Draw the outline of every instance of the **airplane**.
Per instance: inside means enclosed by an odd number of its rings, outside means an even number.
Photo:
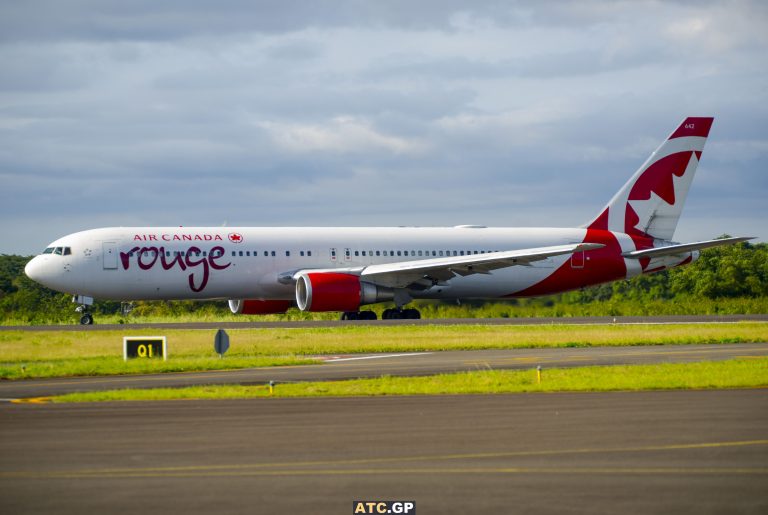
[[[376,320],[375,312],[360,307],[381,302],[393,302],[395,307],[383,311],[383,319],[419,319],[419,310],[405,307],[414,299],[504,299],[547,295],[633,277],[691,263],[698,258],[700,249],[746,241],[753,238],[735,237],[681,244],[671,241],[713,121],[713,117],[688,117],[678,126],[592,220],[576,228],[495,228],[478,225],[439,227],[115,227],[86,230],[57,239],[26,265],[25,273],[31,279],[51,289],[72,294],[84,325],[94,323],[90,308],[96,298],[125,301],[144,300],[227,300],[232,313],[248,315],[285,313],[291,307],[310,312],[342,312],[341,320]]]

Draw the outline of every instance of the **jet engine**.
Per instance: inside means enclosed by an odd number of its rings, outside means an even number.
[[[386,301],[394,299],[394,292],[391,288],[381,287],[374,284],[361,281],[359,276],[344,273],[324,272],[310,273],[299,274],[296,284],[296,301],[299,308],[303,311],[339,311],[350,312],[357,311],[361,305]]]
[[[228,300],[230,310],[235,314],[254,315],[277,314],[285,313],[292,304],[291,300],[268,300],[246,299]]]

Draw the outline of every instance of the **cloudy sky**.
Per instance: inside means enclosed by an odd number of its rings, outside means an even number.
[[[92,227],[126,225],[414,225],[573,226],[588,221],[686,115],[717,117],[674,239],[707,239],[725,233],[768,237],[768,3],[760,1],[611,1],[546,2],[413,0],[401,1],[243,1],[0,0],[0,253],[35,254],[58,236]]]

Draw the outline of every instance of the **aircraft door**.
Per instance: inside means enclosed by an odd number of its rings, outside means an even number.
[[[571,255],[571,267],[575,269],[583,269],[585,264],[585,259],[584,252],[582,251],[580,252],[576,252]]]
[[[330,258],[330,261],[335,262],[337,261],[337,249],[335,248],[330,248],[329,254]]]
[[[117,246],[116,242],[103,242],[103,257],[102,257],[104,269],[117,269]]]

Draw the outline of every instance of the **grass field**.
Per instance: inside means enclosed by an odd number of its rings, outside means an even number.
[[[757,314],[768,313],[768,296],[758,296],[710,298],[704,297],[677,296],[673,299],[665,298],[655,298],[649,295],[632,299],[615,297],[605,300],[584,300],[582,292],[570,292],[560,296],[513,300],[505,302],[462,303],[462,304],[420,300],[413,303],[426,319],[463,318],[496,318],[551,317],[567,319],[571,317],[594,316],[718,315],[735,314]],[[136,303],[136,309],[126,316],[99,312],[98,306],[94,313],[99,324],[163,323],[196,322],[289,321],[304,320],[338,320],[338,312],[304,312],[292,307],[285,315],[234,315],[221,303],[197,303],[189,301],[174,301],[168,302],[149,301]],[[16,309],[8,309],[0,314],[0,324],[5,325],[53,324],[62,323],[76,325],[80,316],[73,312],[69,297],[64,296],[54,309],[23,312]],[[374,310],[380,318],[383,310],[395,306],[389,302],[365,307]]]
[[[544,370],[541,376],[541,383],[537,381],[536,371],[488,371],[445,374],[423,377],[385,377],[374,379],[322,382],[277,384],[271,394],[267,386],[242,386],[238,385],[206,386],[172,389],[126,390],[70,394],[54,398],[55,402],[127,401],[154,400],[255,398],[260,397],[375,396],[392,395],[488,394],[533,392],[600,391],[766,387],[768,383],[768,357],[715,362],[622,366],[586,367]]]
[[[612,325],[461,326],[354,326],[334,328],[260,329],[229,330],[231,348],[222,360],[213,351],[214,330],[165,330],[160,333],[168,338],[169,361],[131,361],[126,363],[122,359],[122,336],[139,336],[156,334],[156,330],[95,331],[71,332],[36,332],[10,331],[0,332],[0,379],[89,375],[102,375],[201,370],[299,364],[313,362],[306,357],[321,354],[350,354],[355,353],[553,347],[618,346],[673,344],[732,343],[768,341],[768,323],[746,322],[731,324]]]

